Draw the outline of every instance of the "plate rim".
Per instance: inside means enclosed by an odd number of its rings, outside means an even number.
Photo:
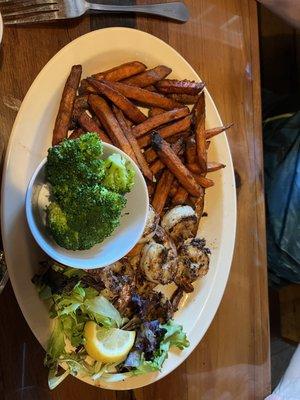
[[[33,81],[26,94],[16,117],[12,128],[8,143],[3,166],[1,193],[1,229],[3,236],[3,245],[5,251],[6,243],[4,221],[4,216],[6,208],[4,198],[4,189],[6,185],[8,167],[10,162],[12,147],[14,139],[17,133],[17,129],[22,111],[31,95],[32,91],[47,72],[47,69],[54,63],[61,53],[89,37],[95,36],[100,32],[121,31],[128,31],[147,36],[156,41],[161,45],[169,47],[193,72],[200,80],[199,75],[189,63],[175,48],[156,36],[138,29],[123,27],[108,27],[85,33],[85,34],[78,37],[63,47],[47,62]],[[149,379],[145,384],[129,386],[125,384],[124,387],[113,388],[100,385],[101,381],[93,386],[116,390],[125,390],[143,387],[158,381],[173,371],[183,363],[203,338],[216,314],[224,294],[231,268],[234,251],[236,234],[237,209],[236,204],[236,193],[234,188],[230,190],[231,196],[230,212],[231,216],[232,226],[230,245],[229,253],[230,255],[227,261],[228,267],[222,271],[224,280],[219,285],[219,289],[212,294],[214,283],[209,291],[205,300],[205,305],[209,299],[210,303],[214,311],[209,313],[209,317],[205,321],[203,335],[198,339],[194,329],[189,336],[190,342],[193,336],[193,342],[185,351],[180,361],[171,366],[168,371],[164,371],[154,374],[154,379]],[[231,152],[227,138],[226,133],[223,133],[226,145],[226,150],[230,162],[226,166],[231,172],[232,181],[234,184],[234,172]],[[21,297],[15,289],[14,279],[10,279],[18,304],[27,323],[34,336],[36,337],[23,311]],[[222,121],[216,105],[207,89],[204,90],[211,103],[216,116],[221,124]],[[144,376],[146,377],[153,376],[152,372]],[[127,383],[131,379],[122,382]],[[78,379],[85,381],[83,378]],[[8,264],[8,272],[10,268]]]

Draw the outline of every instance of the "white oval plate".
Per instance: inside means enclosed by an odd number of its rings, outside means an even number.
[[[172,78],[199,80],[200,78],[189,64],[171,47],[156,37],[138,30],[123,28],[107,28],[83,35],[66,46],[51,59],[34,81],[23,102],[14,124],[7,151],[4,169],[2,188],[2,232],[7,263],[10,277],[16,297],[26,320],[39,342],[45,348],[50,332],[51,324],[46,306],[39,298],[31,280],[43,255],[33,239],[26,224],[24,205],[27,185],[35,169],[44,157],[51,142],[52,130],[63,87],[72,65],[83,64],[83,77],[131,60],[140,60],[150,67],[160,64],[166,64],[173,69]],[[201,340],[209,326],[216,312],[223,294],[229,274],[234,245],[236,220],[236,203],[233,167],[229,148],[225,133],[213,139],[209,151],[209,160],[220,161],[226,164],[227,168],[212,174],[216,186],[207,190],[205,210],[208,214],[208,218],[202,218],[199,230],[199,235],[205,237],[212,252],[209,274],[195,285],[195,291],[184,299],[182,307],[176,314],[176,320],[183,325],[190,341],[190,347],[182,352],[172,351],[165,363],[161,372],[131,378],[123,382],[113,383],[96,383],[102,387],[116,390],[137,388],[151,383],[165,376],[183,362]],[[222,121],[210,96],[206,91],[207,128],[220,126]]]

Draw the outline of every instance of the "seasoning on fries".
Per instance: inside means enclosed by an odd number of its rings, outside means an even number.
[[[159,92],[166,94],[174,93],[192,95],[196,95],[202,91],[206,83],[202,82],[198,82],[186,80],[164,79],[163,79],[156,84],[157,89],[158,88]]]

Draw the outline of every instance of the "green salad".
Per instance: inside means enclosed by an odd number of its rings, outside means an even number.
[[[65,140],[60,144],[49,149],[46,166],[46,180],[51,186],[51,201],[47,209],[47,227],[55,241],[61,246],[70,250],[81,250],[88,249],[110,236],[120,224],[121,213],[126,204],[125,194],[131,190],[134,184],[135,173],[130,162],[119,154],[112,154],[107,159],[103,159],[103,144],[96,133],[87,133],[75,140]]]
[[[75,376],[88,377],[94,381],[103,380],[110,382],[120,381],[132,376],[160,370],[172,346],[182,349],[190,345],[180,325],[176,324],[170,317],[170,304],[162,298],[162,294],[158,293],[144,296],[136,292],[132,292],[126,313],[127,317],[123,317],[111,301],[106,298],[103,283],[105,279],[104,275],[109,271],[100,270],[101,279],[97,279],[92,275],[84,271],[62,266],[51,261],[43,265],[42,272],[34,277],[33,281],[38,289],[40,297],[49,302],[50,316],[53,320],[53,330],[48,345],[45,364],[49,369],[49,386],[52,390],[70,374]]]

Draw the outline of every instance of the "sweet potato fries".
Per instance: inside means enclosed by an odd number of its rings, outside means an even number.
[[[87,132],[96,132],[104,142],[111,143],[120,148],[136,162],[146,179],[151,202],[156,211],[160,214],[171,204],[193,204],[200,218],[203,211],[205,190],[215,184],[211,174],[208,179],[206,174],[224,169],[225,165],[220,162],[211,161],[207,155],[210,139],[228,129],[231,125],[220,126],[212,129],[205,129],[205,83],[186,80],[169,79],[172,69],[164,65],[159,65],[149,69],[141,61],[132,61],[81,79],[82,67],[78,65],[73,66],[64,88],[53,132],[52,144],[56,145],[65,139],[75,139]],[[141,110],[139,106],[149,108],[148,112]]]

